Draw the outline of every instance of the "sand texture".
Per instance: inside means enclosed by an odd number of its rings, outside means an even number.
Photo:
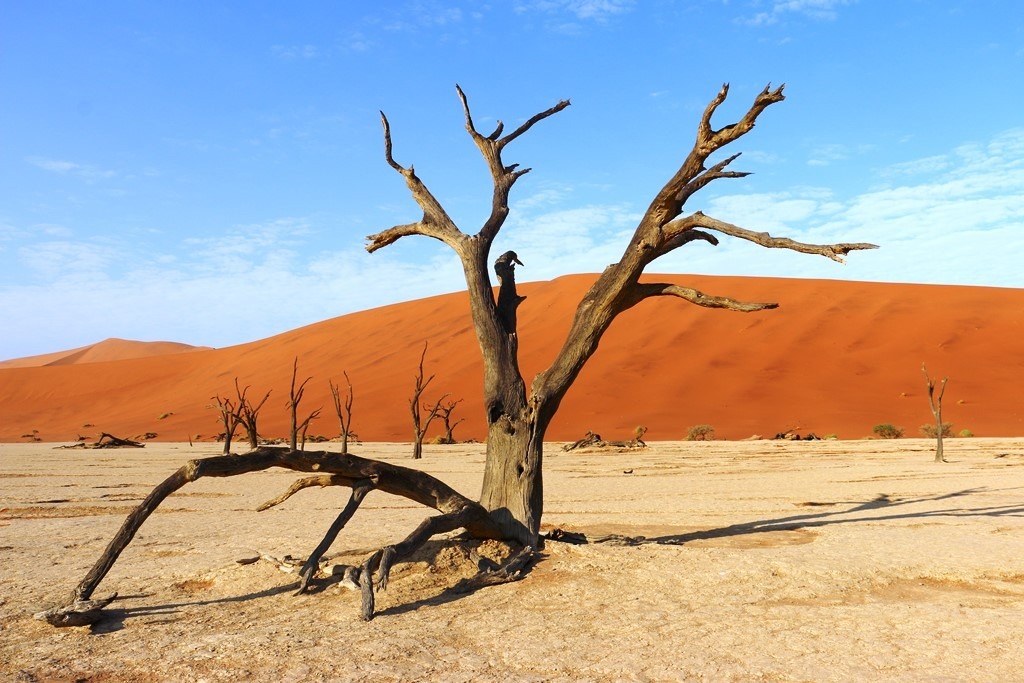
[[[311,595],[292,596],[297,578],[264,559],[243,566],[235,560],[263,555],[304,557],[317,543],[348,495],[340,489],[306,491],[261,514],[253,508],[283,491],[297,475],[275,470],[226,479],[201,480],[172,495],[142,528],[95,594],[121,593],[105,620],[93,627],[56,629],[30,616],[70,592],[99,555],[133,505],[188,458],[217,454],[216,445],[150,444],[144,449],[108,451],[55,450],[44,444],[0,444],[0,679],[16,681],[567,681],[1019,681],[1024,662],[1024,441],[964,438],[947,443],[950,464],[934,464],[928,441],[654,443],[642,452],[563,452],[553,443],[546,454],[546,527],[647,538],[640,545],[571,545],[549,542],[525,580],[457,596],[447,589],[471,570],[464,547],[440,538],[397,568],[371,623],[359,620],[357,594],[323,578]],[[330,551],[331,564],[358,564],[371,550],[404,537],[429,512],[405,500],[374,492]],[[480,489],[483,445],[428,446],[422,467],[471,496]],[[364,444],[356,453],[410,465],[408,445]]]
[[[738,439],[793,430],[856,439],[871,435],[874,425],[891,422],[915,437],[921,425],[931,421],[920,364],[925,363],[935,377],[950,376],[944,407],[945,420],[982,437],[1024,435],[1024,412],[1019,397],[1024,368],[1024,290],[760,278],[652,275],[647,279],[687,284],[707,293],[751,301],[776,301],[780,309],[747,314],[702,308],[674,299],[646,301],[619,317],[564,400],[548,432],[548,439],[575,440],[591,429],[608,439],[630,439],[636,426],[647,425],[650,440],[683,439],[691,425],[712,424],[719,438]],[[429,343],[425,373],[436,376],[423,397],[431,401],[444,394],[458,401],[456,439],[485,439],[482,366],[465,293],[456,293],[343,316],[252,343],[221,349],[192,349],[109,340],[91,348],[0,364],[0,441],[96,439],[102,430],[126,438],[152,433],[162,441],[209,440],[222,430],[210,405],[214,395],[233,396],[235,377],[256,396],[273,391],[259,422],[266,437],[285,437],[288,429],[286,403],[293,361],[298,357],[300,381],[309,376],[304,407],[325,409],[309,434],[338,435],[327,381],[342,382],[346,370],[355,388],[353,428],[365,441],[408,441],[412,436],[407,404],[424,341]],[[521,370],[528,383],[553,360],[562,344],[577,303],[596,275],[576,275],[521,286],[527,299],[518,310]]]

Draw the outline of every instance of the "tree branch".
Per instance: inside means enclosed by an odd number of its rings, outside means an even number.
[[[712,129],[711,119],[720,104],[724,102],[728,94],[729,87],[726,83],[705,110],[698,128],[697,138],[692,149],[677,172],[655,197],[645,215],[641,228],[649,230],[663,225],[679,215],[687,198],[713,180],[719,177],[740,177],[744,175],[722,170],[737,157],[731,157],[708,170],[704,168],[704,163],[711,154],[750,131],[754,126],[757,118],[768,106],[785,99],[782,93],[783,85],[772,91],[769,85],[760,93],[746,113],[739,121],[717,130]]]
[[[681,298],[700,306],[710,308],[717,308],[740,312],[754,312],[778,307],[778,303],[759,303],[743,302],[725,297],[707,295],[695,289],[667,283],[640,283],[633,288],[631,306],[647,298],[658,296],[673,296]]]
[[[698,226],[750,241],[767,248],[783,248],[802,253],[822,255],[840,263],[846,263],[842,257],[852,251],[877,249],[878,245],[867,243],[843,243],[827,245],[809,244],[782,237],[776,238],[765,232],[755,232],[708,216],[699,211],[681,221],[674,221],[666,226],[666,232],[679,232]]]
[[[533,116],[511,133],[503,137],[499,137],[505,126],[499,121],[495,130],[485,137],[476,130],[466,95],[460,86],[456,85],[457,94],[462,104],[466,120],[466,128],[488,165],[494,184],[491,213],[478,234],[489,246],[508,215],[508,197],[512,186],[518,178],[529,172],[530,168],[518,169],[518,164],[505,165],[500,157],[505,146],[527,131],[538,122],[555,114],[570,106],[570,101],[564,100],[548,109]]]
[[[385,114],[381,111],[381,119],[384,132],[385,148],[385,159],[390,166],[405,178],[406,184],[413,198],[423,211],[423,217],[420,222],[400,225],[367,237],[370,243],[365,248],[371,253],[405,236],[416,234],[432,237],[446,243],[460,253],[460,242],[465,236],[456,226],[438,201],[416,175],[413,167],[405,168],[394,160],[392,149],[393,148],[389,122]]]

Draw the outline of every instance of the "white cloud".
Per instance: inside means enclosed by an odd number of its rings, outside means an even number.
[[[812,19],[829,21],[834,20],[838,17],[837,8],[851,3],[855,0],[774,0],[769,10],[756,13],[750,16],[741,19],[742,23],[755,26],[776,24],[787,15],[801,15]]]
[[[318,46],[308,44],[302,45],[275,45],[271,46],[271,52],[273,56],[279,59],[290,61],[301,59],[306,60],[316,58],[320,53]]]
[[[26,158],[27,162],[41,169],[63,175],[71,174],[80,177],[89,182],[110,178],[117,174],[113,171],[100,169],[91,165],[85,165],[65,160],[57,160],[34,156]]]
[[[567,13],[582,21],[593,21],[602,22],[607,21],[610,17],[631,11],[635,4],[634,0],[533,0],[524,2],[520,2],[515,6],[515,10],[520,13],[526,13],[532,11],[539,11],[550,14]]]

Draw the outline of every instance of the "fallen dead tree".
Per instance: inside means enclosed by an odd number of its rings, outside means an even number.
[[[59,447],[62,448],[78,448],[93,449],[116,448],[144,448],[145,444],[133,440],[120,438],[104,432],[96,442],[90,444],[80,441],[73,445]],[[146,438],[155,438],[156,434],[147,433]]]
[[[562,450],[567,452],[579,449],[591,448],[600,449],[606,448],[625,449],[637,449],[646,448],[647,444],[643,441],[642,437],[647,432],[647,427],[639,426],[635,431],[635,437],[631,440],[615,440],[607,441],[602,439],[600,435],[588,430],[583,438],[572,443],[563,446]]]
[[[349,501],[301,567],[298,593],[304,593],[319,567],[319,561],[357,510],[365,495],[373,489],[407,498],[442,513],[425,519],[405,540],[382,548],[368,557],[359,571],[358,584],[362,594],[362,617],[368,621],[374,614],[374,591],[386,589],[391,568],[395,562],[409,556],[434,535],[463,528],[476,538],[501,538],[500,530],[482,505],[467,498],[439,480],[421,471],[351,455],[317,451],[306,452],[274,447],[263,447],[242,455],[228,455],[191,460],[156,487],[129,515],[93,567],[63,603],[35,616],[57,626],[82,626],[101,619],[101,609],[118,595],[92,600],[93,593],[145,521],[167,497],[187,484],[205,477],[230,477],[276,467],[317,474],[297,480],[279,497],[260,505],[259,512],[278,505],[300,491],[309,487],[344,486],[353,489]],[[532,547],[526,546],[511,556],[503,567],[481,567],[480,575],[461,584],[458,589],[463,593],[478,587],[518,580],[534,556]]]

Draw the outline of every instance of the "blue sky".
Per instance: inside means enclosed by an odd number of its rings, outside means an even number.
[[[715,123],[735,121],[765,84],[786,82],[786,101],[768,108],[754,131],[727,150],[744,153],[732,168],[754,172],[744,179],[718,181],[689,200],[688,210],[808,242],[870,241],[883,249],[852,254],[847,265],[726,240],[716,249],[700,241],[657,262],[659,272],[755,275],[1023,287],[1024,232],[1024,14],[1009,0],[699,0],[511,0],[507,2],[201,2],[0,2],[0,260],[0,359],[64,350],[112,336],[227,347],[353,311],[464,288],[458,263],[442,244],[410,237],[370,256],[364,236],[420,217],[400,177],[385,164],[378,110],[390,117],[396,161],[412,165],[465,232],[475,232],[489,211],[490,178],[466,131],[454,84],[466,90],[479,129],[489,130],[498,118],[511,126],[567,97],[573,105],[507,147],[504,160],[533,168],[513,189],[512,214],[495,245],[495,254],[512,247],[526,264],[520,280],[543,280],[574,272],[597,272],[615,260],[654,193],[677,169],[693,141],[700,112],[725,81],[732,90]]]

